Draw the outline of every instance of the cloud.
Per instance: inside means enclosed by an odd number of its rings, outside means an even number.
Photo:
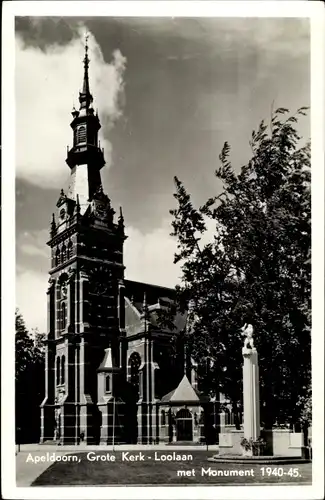
[[[170,221],[165,219],[161,227],[145,234],[133,227],[128,227],[126,231],[128,237],[125,243],[124,250],[124,263],[126,267],[126,278],[132,280],[150,283],[163,286],[173,287],[180,281],[179,278],[181,274],[179,265],[173,264],[174,254],[176,250],[176,239],[170,236],[171,228]]]
[[[124,263],[126,267],[126,278],[132,280],[145,282],[168,287],[173,287],[180,282],[181,274],[181,263],[174,264],[174,255],[177,249],[177,239],[169,235],[172,231],[171,220],[166,218],[163,222],[161,227],[156,229],[149,233],[144,234],[134,227],[127,228],[126,232],[128,237],[125,243],[124,250]],[[216,222],[205,217],[207,231],[201,236],[200,245],[202,248],[205,244],[213,242],[213,238],[216,230]]]
[[[42,257],[48,260],[50,255],[50,251],[46,243],[49,239],[49,230],[42,230],[40,231],[26,231],[18,235],[17,242],[17,247],[19,251],[26,255],[38,257]]]
[[[32,256],[37,256],[46,257],[47,255],[43,249],[39,248],[32,244],[31,244],[26,243],[21,246],[21,251],[26,254]]]
[[[22,315],[29,331],[30,331],[34,328],[38,328],[40,332],[46,332],[47,328],[47,297],[46,293],[48,281],[47,274],[29,270],[25,270],[16,274],[16,304]]]
[[[16,160],[17,176],[41,187],[59,187],[68,176],[69,171],[65,163],[67,143],[72,143],[72,132],[69,125],[72,119],[70,112],[73,106],[78,106],[78,91],[82,88],[84,47],[81,27],[77,37],[65,46],[56,44],[48,46],[43,50],[30,46],[26,46],[20,36],[16,36],[16,73],[15,77],[16,95]],[[94,107],[99,109],[103,129],[109,128],[120,116],[122,112],[124,81],[124,73],[126,65],[126,59],[119,50],[114,50],[111,63],[105,63],[100,47],[91,33],[89,38],[90,72],[90,83],[91,91],[94,96]],[[105,149],[105,156],[108,167],[111,161],[111,145],[107,139],[102,139],[101,144]]]
[[[230,47],[234,44],[239,46],[254,47],[260,50],[280,54],[286,53],[293,57],[309,52],[309,38],[310,30],[308,18],[287,18],[239,17],[235,18],[229,17],[212,16],[208,17],[184,18],[180,17],[164,18],[141,17],[137,18],[128,17],[120,18],[118,22],[136,28],[138,33],[142,35],[149,34],[169,38],[173,37],[177,32],[177,37],[187,41],[187,48],[191,47],[190,42],[208,45],[219,52],[222,47]]]

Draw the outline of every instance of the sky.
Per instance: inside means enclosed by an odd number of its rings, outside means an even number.
[[[67,189],[70,171],[65,162],[67,145],[72,144],[71,111],[77,104],[83,76],[84,33],[89,32],[90,60],[90,86],[101,121],[101,144],[105,150],[106,165],[101,171],[104,188],[116,210],[123,206],[127,237],[124,255],[126,278],[172,287],[180,280],[180,268],[172,263],[177,244],[171,234],[171,217],[168,211],[175,207],[173,178],[176,174],[182,181],[198,206],[221,190],[214,173],[218,165],[218,156],[225,140],[230,143],[232,163],[237,170],[248,161],[250,155],[249,138],[261,120],[270,121],[272,109],[283,106],[294,112],[298,107],[310,105],[310,45],[308,20],[289,18],[62,18],[25,18],[16,18],[16,71],[15,75],[16,119],[16,302],[28,327],[46,331],[46,294],[49,265],[49,225],[61,188]],[[307,117],[299,126],[299,131],[306,141],[311,133]]]

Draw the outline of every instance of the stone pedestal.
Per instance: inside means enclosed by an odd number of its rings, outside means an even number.
[[[263,438],[266,442],[265,455],[269,458],[274,457],[275,459],[279,457],[296,458],[311,458],[304,456],[305,449],[303,445],[303,437],[302,433],[294,433],[288,430],[277,429],[273,429],[268,431],[262,431]],[[241,446],[241,441],[244,436],[244,430],[234,430],[231,432],[219,434],[219,456],[223,456],[227,455],[248,457],[253,455],[248,449],[247,453]]]
[[[287,429],[276,429],[263,431],[263,437],[266,442],[266,454],[275,456],[279,456],[298,457],[303,458],[304,447],[303,444],[303,433],[295,433]]]

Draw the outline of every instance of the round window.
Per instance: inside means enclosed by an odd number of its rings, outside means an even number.
[[[60,218],[63,219],[64,219],[66,212],[64,208],[62,208],[60,212]]]

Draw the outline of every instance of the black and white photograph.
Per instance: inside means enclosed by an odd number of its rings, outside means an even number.
[[[269,16],[257,2],[224,2],[167,2],[158,9],[160,2],[21,2],[21,8],[4,6],[13,29],[11,55],[3,56],[13,70],[13,80],[4,85],[3,139],[4,207],[11,205],[12,223],[3,215],[3,245],[10,246],[2,288],[5,295],[9,278],[14,285],[3,306],[6,322],[2,327],[4,388],[1,399],[8,428],[5,481],[12,476],[14,498],[66,498],[95,498],[113,491],[118,498],[247,498],[297,498],[322,498],[319,480],[323,485],[323,317],[324,149],[324,103],[320,77],[310,69],[315,61],[322,72],[323,58],[312,50],[316,31],[324,42],[324,13],[320,2],[285,2],[287,10],[265,1]],[[95,497],[90,487],[101,487]],[[147,487],[137,497],[137,487]]]

